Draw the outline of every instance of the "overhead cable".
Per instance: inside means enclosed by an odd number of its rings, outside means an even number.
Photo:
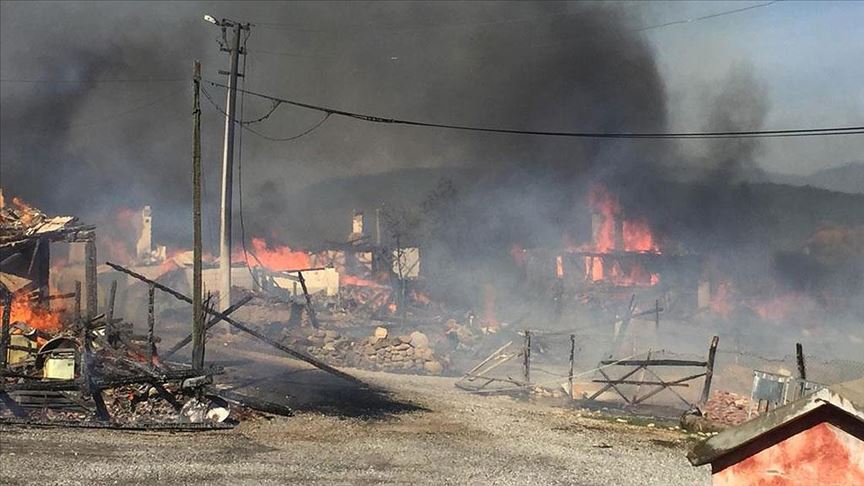
[[[247,90],[238,89],[237,91],[253,96],[332,115],[337,115],[374,123],[439,128],[477,132],[576,138],[611,139],[700,139],[723,138],[759,138],[846,135],[864,134],[864,126],[770,130],[697,132],[584,132],[527,130],[430,122],[392,118],[353,112],[282,98]],[[226,85],[217,82],[206,80],[212,86],[228,89]]]
[[[262,133],[248,126],[251,122],[245,122],[235,119],[234,122],[238,124],[241,128],[267,140],[279,142],[284,142],[293,141],[303,137],[311,133],[316,130],[326,122],[330,115],[326,112],[324,117],[313,125],[300,133],[287,137],[282,138],[278,137],[273,137]],[[204,95],[206,100],[221,114],[227,117],[227,113],[218,104],[206,90],[202,88],[201,91]],[[237,88],[237,91],[246,94],[245,90]],[[278,105],[275,105],[267,116],[273,112]]]

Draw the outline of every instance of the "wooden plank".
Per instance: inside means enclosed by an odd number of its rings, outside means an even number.
[[[689,376],[669,382],[664,382],[666,386],[654,390],[641,397],[637,401],[637,403],[640,403],[655,395],[670,386],[673,386],[683,382],[688,381],[699,378],[705,376],[705,372]],[[688,401],[688,406],[692,405]]]
[[[205,308],[204,311],[210,315],[220,317],[221,320],[240,330],[245,332],[299,360],[303,361],[317,368],[344,379],[348,381],[367,386],[364,382],[349,374],[341,371],[321,361],[303,353],[294,350],[270,338],[246,325],[232,319],[226,316],[222,316],[214,310]],[[151,283],[157,288],[180,300],[192,304],[192,299],[166,286],[151,280],[135,272],[110,262],[105,263],[111,267],[146,283]]]
[[[636,360],[620,360],[608,359],[599,361],[601,365],[639,366],[664,366],[695,367],[706,367],[708,363],[707,361],[668,359]]]
[[[602,383],[620,385],[648,385],[646,386],[663,385],[685,387],[689,387],[689,385],[684,383],[670,383],[661,381],[639,380],[607,380],[593,379],[592,382],[597,383]],[[698,376],[702,376],[701,374]]]

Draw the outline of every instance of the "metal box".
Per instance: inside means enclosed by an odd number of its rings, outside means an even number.
[[[43,372],[43,378],[47,379],[70,380],[75,378],[75,356],[74,352],[56,352],[50,354],[46,357]]]

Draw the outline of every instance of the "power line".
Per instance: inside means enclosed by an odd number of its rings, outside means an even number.
[[[294,32],[315,33],[336,33],[355,32],[394,33],[465,28],[495,25],[504,25],[516,23],[550,22],[562,17],[570,17],[579,16],[579,12],[559,12],[549,15],[510,19],[470,22],[464,22],[452,24],[416,26],[404,26],[384,25],[372,23],[344,25],[333,29],[309,29],[300,24],[290,24],[266,22],[252,22],[253,25],[267,29],[276,30],[289,30]],[[629,31],[640,32],[706,20],[769,6],[779,2],[782,0],[774,0],[768,2],[724,11],[693,18],[672,21],[630,29]]]
[[[773,130],[728,131],[706,132],[578,132],[525,130],[428,122],[384,117],[341,110],[273,96],[246,90],[237,89],[239,91],[254,96],[269,100],[325,113],[329,115],[337,115],[374,123],[450,129],[477,132],[558,137],[608,139],[698,139],[721,138],[758,138],[845,135],[864,134],[864,126]],[[227,88],[224,84],[206,80],[214,87]]]
[[[769,6],[779,2],[781,0],[775,0],[764,3],[753,5],[736,9],[729,10],[694,18],[667,22],[665,23],[634,29],[638,32],[662,28],[675,25],[686,24],[733,14],[755,9]]]
[[[277,142],[284,142],[296,140],[315,131],[326,122],[331,113],[325,113],[324,117],[313,125],[298,134],[282,138],[269,136],[249,127],[248,125],[268,117],[274,112],[276,108],[282,104],[281,102],[274,102],[273,108],[269,111],[267,115],[257,120],[249,121],[241,121],[236,119],[232,120],[244,129],[264,139]],[[217,112],[227,117],[227,114],[218,104],[206,90],[202,88],[201,92],[204,94],[205,98]],[[241,102],[246,91],[238,87],[237,91],[241,93]]]

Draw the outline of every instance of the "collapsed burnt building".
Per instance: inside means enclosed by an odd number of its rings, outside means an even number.
[[[187,295],[124,267],[106,261],[109,267],[147,285],[148,291],[146,334],[115,312],[116,280],[111,286],[104,306],[99,303],[96,273],[95,227],[78,224],[75,217],[50,217],[16,199],[7,204],[0,198],[0,246],[2,258],[0,289],[2,308],[0,327],[0,421],[44,425],[95,424],[106,427],[195,429],[231,427],[236,420],[225,422],[232,414],[231,404],[244,416],[257,410],[279,414],[291,414],[286,406],[214,388],[214,376],[224,373],[223,367],[211,364],[189,365],[171,358],[194,339],[191,334],[170,347],[162,346],[156,330],[155,294],[157,290],[185,302],[193,301]],[[85,286],[76,281],[74,293],[59,294],[51,287],[50,244],[59,241],[85,245]],[[225,322],[290,356],[350,382],[361,383],[356,378],[333,368],[312,357],[273,340],[228,316],[251,299],[246,298],[234,303],[231,308],[218,313],[207,302],[203,310],[209,317],[206,330],[220,322]],[[194,347],[203,351],[203,337]]]
[[[627,217],[616,198],[598,183],[590,191],[587,206],[590,212],[590,238],[582,243],[575,242],[572,235],[565,234],[562,248],[524,250],[517,247],[512,251],[516,264],[525,268],[525,277],[534,284],[551,288],[558,302],[569,294],[576,303],[597,307],[614,306],[635,296],[642,302],[662,302],[667,313],[675,309],[679,313],[689,313],[706,306],[709,299],[703,280],[703,259],[695,253],[664,246],[646,221]]]

